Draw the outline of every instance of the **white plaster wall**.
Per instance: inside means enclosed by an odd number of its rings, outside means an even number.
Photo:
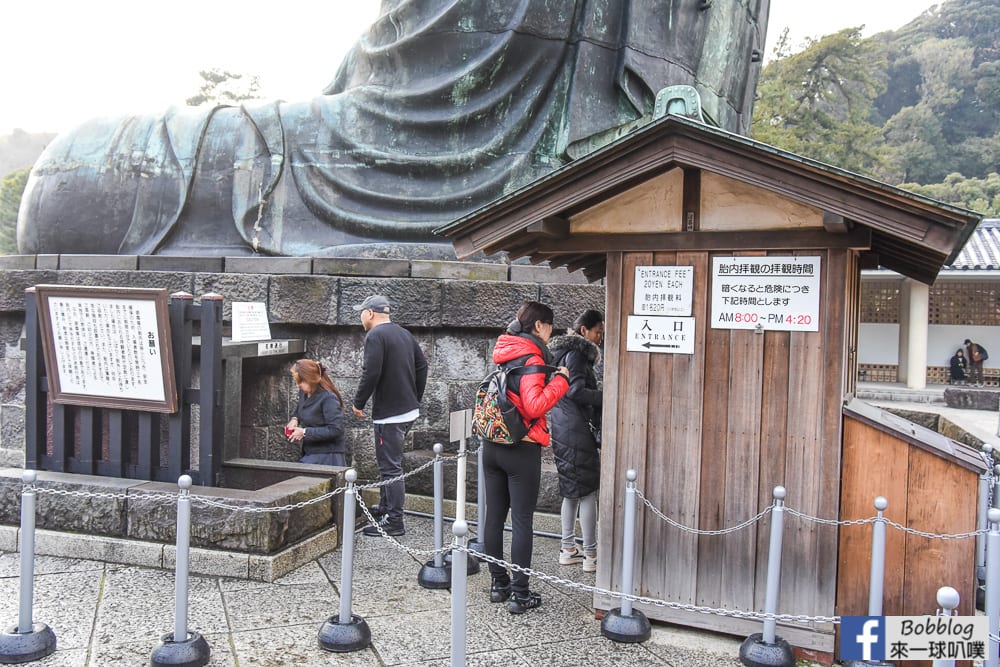
[[[929,325],[928,339],[927,366],[947,366],[951,357],[967,337],[980,343],[988,350],[991,356],[985,364],[986,368],[1000,368],[1000,327],[951,325]],[[872,364],[897,364],[899,356],[898,341],[899,326],[895,324],[883,324],[861,323],[859,331],[859,363]]]

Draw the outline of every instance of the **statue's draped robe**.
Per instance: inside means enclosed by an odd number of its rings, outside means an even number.
[[[749,54],[762,43],[767,0],[719,0],[703,11],[694,0],[383,0],[381,15],[350,52],[324,94],[306,102],[246,104],[240,107],[171,110],[167,115],[94,120],[55,140],[35,166],[21,210],[18,239],[24,252],[198,253],[217,254],[239,247],[272,254],[363,254],[375,245],[434,243],[432,230],[556,168],[589,149],[594,139],[651,114],[655,93],[668,85],[689,84],[699,89],[707,113],[725,129],[746,133],[756,72]],[[64,247],[73,229],[88,229],[101,239]]]

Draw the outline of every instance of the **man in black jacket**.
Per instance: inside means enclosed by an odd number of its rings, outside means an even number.
[[[353,402],[353,411],[356,417],[363,418],[365,404],[372,397],[372,416],[376,458],[382,481],[402,475],[403,444],[407,432],[419,415],[419,407],[426,385],[428,366],[420,347],[408,331],[390,321],[390,304],[386,297],[374,294],[352,308],[359,313],[366,334],[364,342],[364,362],[361,379]],[[405,481],[400,481],[380,487],[380,500],[377,512],[381,514],[380,526],[388,535],[397,536],[404,534],[403,507],[405,496]],[[365,535],[378,536],[381,532],[374,526],[367,526],[363,531]]]

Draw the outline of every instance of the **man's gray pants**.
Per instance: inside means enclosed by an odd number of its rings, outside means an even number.
[[[413,422],[402,423],[374,424],[374,435],[376,459],[382,481],[403,475],[403,446],[405,437]],[[403,507],[405,499],[405,480],[380,487],[380,506],[384,509],[389,523],[402,526],[403,522]]]

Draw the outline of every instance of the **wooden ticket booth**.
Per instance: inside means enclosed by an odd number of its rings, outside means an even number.
[[[855,391],[861,268],[882,266],[929,285],[965,242],[980,217],[681,117],[665,116],[438,231],[452,240],[458,256],[499,252],[584,272],[591,281],[605,279],[607,290],[602,481],[600,507],[598,588],[619,588],[625,470],[638,470],[638,488],[651,505],[681,524],[708,530],[734,526],[770,506],[775,485],[787,487],[786,506],[819,518],[840,517],[844,403]],[[754,612],[763,609],[767,559],[768,519],[727,535],[701,536],[673,528],[639,504],[636,567],[638,594],[680,604]],[[785,526],[779,613],[815,616],[837,615],[839,528],[790,517]],[[760,622],[666,607],[637,605],[649,618],[745,636],[760,631]],[[795,646],[830,654],[835,646],[831,624],[780,624],[777,633]],[[598,611],[620,606],[617,600],[596,597]]]

